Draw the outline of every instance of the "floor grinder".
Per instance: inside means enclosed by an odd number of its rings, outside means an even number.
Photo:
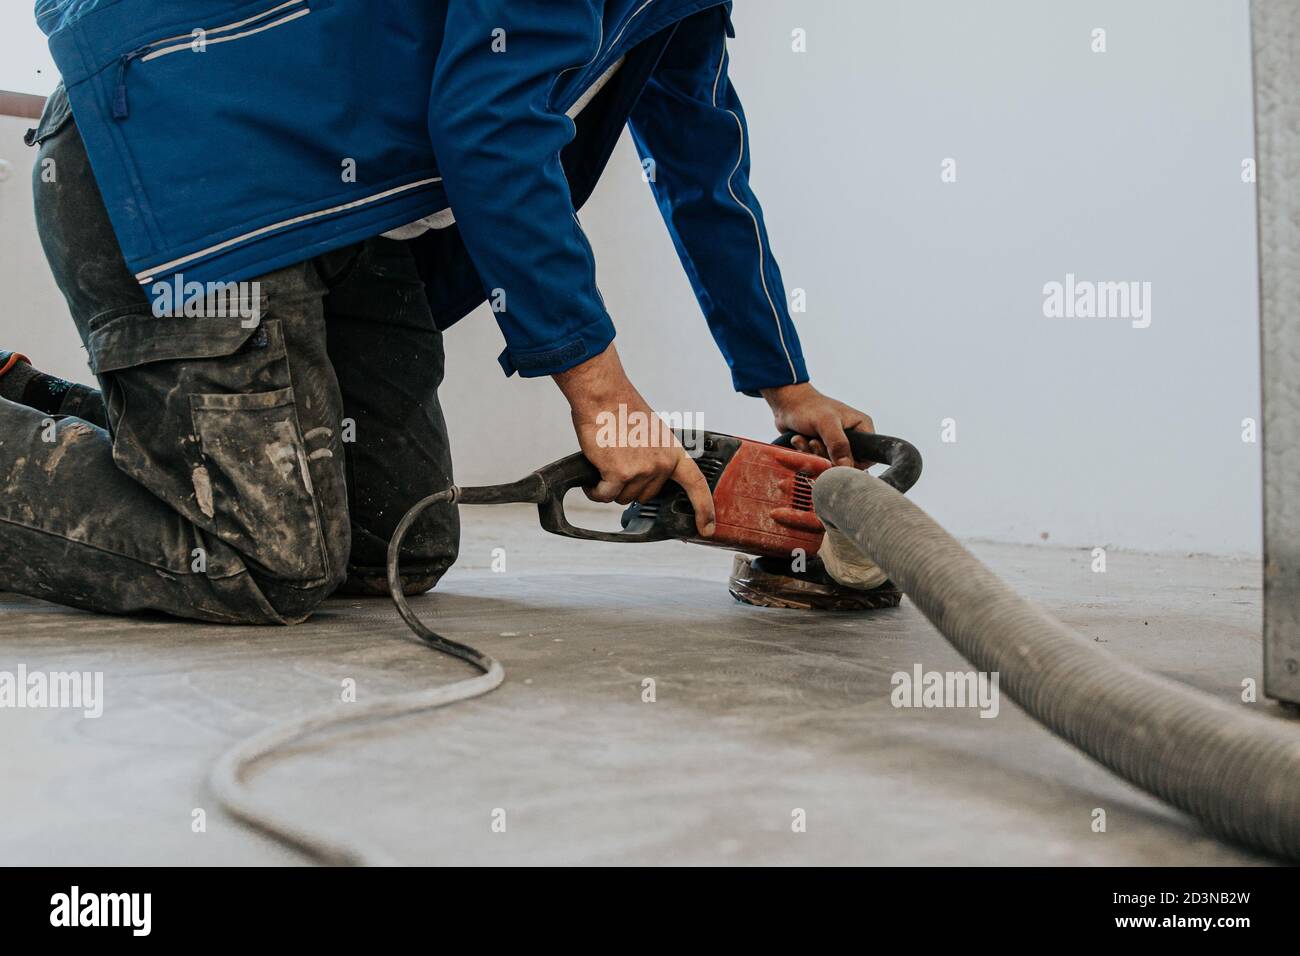
[[[898,606],[902,593],[882,575],[838,573],[857,551],[836,546],[813,510],[813,486],[819,475],[833,466],[827,459],[793,449],[791,432],[771,444],[708,431],[678,435],[708,482],[716,510],[716,531],[708,538],[698,536],[693,508],[683,488],[671,481],[652,501],[631,504],[621,517],[621,532],[597,531],[573,525],[565,511],[565,497],[571,489],[596,485],[600,474],[580,452],[545,466],[521,480],[509,484],[452,489],[453,501],[458,504],[535,503],[542,527],[549,532],[583,540],[625,543],[679,540],[738,552],[729,584],[730,593],[741,602],[759,606],[823,610],[860,610]],[[901,493],[911,488],[919,478],[923,462],[915,447],[899,438],[851,430],[848,435],[857,466],[889,465],[880,478]]]

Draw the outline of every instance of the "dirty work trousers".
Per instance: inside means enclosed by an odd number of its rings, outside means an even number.
[[[351,593],[383,593],[387,540],[409,505],[452,482],[447,432],[437,397],[445,354],[407,244],[378,238],[260,277],[260,322],[239,317],[155,317],[152,301],[126,268],[67,104],[53,98],[34,139],[41,147],[33,183],[41,241],[102,389],[74,388],[58,417],[0,399],[0,588],[111,614],[153,611],[218,623],[290,623],[302,620],[342,584]],[[455,508],[433,509],[409,536],[402,567],[411,591],[429,588],[456,558],[459,531]],[[22,352],[21,340],[4,345]]]

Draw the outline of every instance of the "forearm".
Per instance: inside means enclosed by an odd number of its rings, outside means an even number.
[[[603,352],[570,369],[555,374],[551,377],[564,395],[575,415],[594,416],[602,411],[617,411],[617,403],[621,400],[626,401],[630,394],[640,398],[626,374],[615,346],[611,343]]]

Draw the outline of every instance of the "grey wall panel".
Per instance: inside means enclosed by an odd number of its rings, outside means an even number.
[[[1300,704],[1300,320],[1300,164],[1300,5],[1294,0],[1253,0],[1252,9],[1254,44],[1261,285],[1261,330],[1264,458],[1265,610],[1265,691],[1271,697]]]

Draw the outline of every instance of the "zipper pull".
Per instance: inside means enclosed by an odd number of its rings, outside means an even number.
[[[149,48],[145,47],[123,55],[119,58],[117,80],[113,104],[113,118],[119,121],[128,119],[130,114],[127,92],[127,74],[132,61],[142,56],[148,52]]]

